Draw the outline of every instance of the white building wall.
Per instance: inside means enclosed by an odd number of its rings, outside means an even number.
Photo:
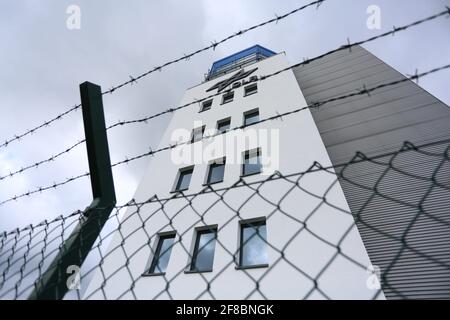
[[[276,299],[302,299],[315,285],[308,276],[314,279],[336,253],[336,249],[318,238],[337,244],[348,228],[354,224],[353,218],[343,211],[350,212],[340,186],[336,182],[325,198],[341,211],[326,204],[322,200],[296,188],[282,201],[279,210],[266,200],[278,203],[294,184],[282,179],[265,183],[260,190],[261,196],[252,196],[255,192],[248,187],[234,188],[228,191],[220,202],[215,192],[199,196],[190,203],[185,199],[170,200],[162,207],[160,203],[154,202],[141,207],[139,214],[135,214],[136,208],[130,207],[124,216],[122,226],[110,245],[110,252],[102,265],[102,272],[96,273],[85,295],[90,298],[105,298],[99,289],[105,277],[109,277],[104,288],[107,298],[174,299],[212,298],[221,299],[267,298]],[[218,120],[231,116],[231,128],[242,125],[244,112],[258,107],[262,119],[307,105],[291,70],[258,82],[258,93],[244,98],[243,87],[236,88],[233,102],[221,106],[221,96],[215,96],[211,110],[199,113],[199,103],[176,111],[162,139],[160,147],[175,143],[171,139],[173,131],[182,128],[192,131],[195,121],[202,121],[207,130],[215,127]],[[327,167],[331,163],[309,110],[305,110],[281,119],[265,122],[246,128],[244,132],[260,128],[279,130],[279,171],[285,175],[306,170],[316,161]],[[367,287],[366,283],[369,276],[365,269],[338,255],[318,279],[318,285],[322,292],[315,290],[307,298],[320,299],[327,297],[337,299],[371,299],[376,291]],[[229,252],[236,252],[238,245],[239,220],[267,216],[267,240],[276,250],[269,247],[269,268],[237,270]],[[154,154],[134,199],[138,202],[144,201],[156,194],[160,199],[169,197],[179,170],[189,164],[175,165],[171,158],[178,149]],[[219,230],[215,250],[213,272],[184,274],[194,238],[194,226],[218,225]],[[152,260],[151,247],[155,248],[156,232],[175,230],[177,235],[165,276],[141,276]],[[353,227],[340,246],[343,252],[364,266],[369,266],[370,262],[356,227]],[[321,197],[335,180],[335,176],[323,171],[304,175],[299,183],[303,188]],[[265,75],[289,66],[285,56],[281,53],[249,66],[244,69],[259,68],[252,75]],[[180,105],[205,97],[218,91],[205,92],[215,83],[231,76],[226,75],[187,90]],[[187,194],[197,193],[203,189],[208,162],[196,164]],[[239,180],[241,165],[227,163],[223,182],[212,185],[215,189],[229,186]],[[271,172],[246,177],[245,181],[251,182],[266,178]],[[216,155],[208,160],[227,156],[231,150],[216,150]],[[306,229],[300,224],[311,214]],[[289,262],[279,258],[282,248]],[[261,277],[258,291],[254,282]],[[268,150],[261,148],[263,160]],[[258,143],[253,143],[248,149],[259,147]],[[190,146],[206,144],[208,142],[198,142]],[[128,290],[134,281],[133,293]],[[126,268],[126,256],[131,257]],[[237,137],[242,137],[243,132],[239,130]],[[197,213],[204,214],[202,221]],[[147,244],[150,235],[151,246]]]

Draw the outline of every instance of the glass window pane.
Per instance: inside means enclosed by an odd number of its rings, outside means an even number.
[[[255,152],[256,153],[249,153],[245,154],[244,158],[243,171],[243,175],[247,175],[261,172],[261,158],[260,154]]]
[[[202,109],[200,110],[205,111],[206,111],[210,109],[211,109],[212,104],[212,100],[207,100],[209,101],[204,101],[202,105]]]
[[[219,182],[223,180],[225,166],[224,163],[222,164],[215,163],[210,165],[209,173],[207,183],[212,183]]]
[[[176,188],[176,190],[184,190],[188,189],[192,175],[193,171],[193,169],[188,170],[182,171],[181,170],[179,177]]]
[[[241,242],[241,251],[240,258],[241,266],[251,266],[264,264],[268,263],[267,249],[266,236],[266,227],[265,223],[260,223],[256,225],[254,224],[242,225]]]
[[[230,92],[225,94],[224,93],[222,103],[225,104],[223,103],[231,102],[233,100],[234,96],[234,92]]]
[[[244,88],[245,92],[245,96],[252,94],[257,92],[257,85],[255,84],[247,86]]]
[[[218,131],[223,133],[224,132],[230,129],[230,120],[225,120],[218,123]]]
[[[153,260],[152,265],[149,272],[152,273],[164,273],[168,265],[169,260],[172,248],[174,241],[175,235],[171,235],[169,236],[165,236],[159,238],[158,246],[155,253]]]
[[[249,125],[251,124],[259,121],[259,113],[260,112],[256,111],[245,115],[245,119],[244,123],[245,125]]]
[[[191,271],[208,271],[212,270],[213,266],[214,254],[215,249],[216,231],[214,230],[206,230],[208,231],[199,232],[197,235],[196,244],[194,252],[193,259],[191,267]]]

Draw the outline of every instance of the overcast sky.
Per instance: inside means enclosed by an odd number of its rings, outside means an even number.
[[[96,83],[106,89],[165,62],[209,44],[239,30],[293,9],[311,1],[247,1],[173,1],[111,1],[13,0],[0,3],[0,38],[2,42],[0,53],[0,142],[8,139],[66,110],[80,101],[78,85],[86,80]],[[345,43],[348,37],[352,41],[361,40],[443,10],[450,1],[438,0],[328,0],[319,9],[309,8],[278,23],[266,26],[234,39],[217,48],[171,66],[115,93],[103,97],[107,124],[153,114],[178,104],[186,88],[199,84],[213,61],[255,44],[260,44],[276,52],[285,51],[292,65],[306,57],[313,57]],[[449,19],[441,18],[421,26],[369,44],[364,47],[404,74],[412,74],[417,67],[419,72],[450,63]],[[85,208],[91,201],[90,179],[84,178],[65,186],[0,206],[0,231],[13,229]],[[31,136],[0,149],[0,176],[53,155],[84,138],[81,112],[77,111]],[[55,162],[0,181],[0,201],[15,195],[60,181],[88,170],[85,145],[81,145]],[[170,116],[164,116],[145,124],[112,129],[108,134],[112,163],[156,147]],[[148,162],[148,158],[115,168],[114,175],[118,203],[124,203],[132,197]],[[450,105],[449,72],[445,71],[420,80],[420,85],[446,103]],[[81,8],[81,30],[70,30],[66,27],[67,7],[74,4]],[[369,30],[366,25],[368,5],[377,4],[381,10],[381,30]]]

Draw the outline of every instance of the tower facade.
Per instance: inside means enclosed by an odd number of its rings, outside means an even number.
[[[334,174],[323,170],[310,170],[315,162],[325,167],[332,164],[311,112],[308,108],[285,117],[276,116],[299,108],[306,107],[307,103],[293,71],[289,70],[260,81],[261,77],[289,67],[284,53],[275,53],[260,46],[254,46],[214,63],[204,82],[186,90],[180,105],[188,105],[175,112],[161,140],[160,149],[169,146],[168,150],[154,154],[134,197],[135,204],[127,208],[108,250],[85,293],[85,298],[162,299],[303,299],[361,299],[384,298],[383,292],[375,291],[368,283],[370,260],[353,219],[343,191]]]

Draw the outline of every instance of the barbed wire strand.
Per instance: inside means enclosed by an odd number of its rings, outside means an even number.
[[[207,136],[203,136],[201,140],[211,139],[216,136],[222,135],[232,131],[240,130],[265,122],[279,119],[283,117],[295,114],[302,111],[317,108],[325,104],[357,96],[366,95],[370,97],[370,93],[384,88],[397,85],[406,82],[419,79],[434,73],[450,68],[450,64],[449,64],[421,73],[417,73],[409,77],[368,88],[364,85],[362,89],[358,89],[354,92],[320,101],[315,102],[289,111],[256,121],[253,123],[232,128],[225,132],[217,132]],[[90,175],[89,172],[86,172],[57,183],[44,187],[40,187],[36,189],[7,199],[0,202],[0,206],[12,201],[15,201],[24,197],[30,196],[34,194],[39,193],[60,187],[69,183]],[[133,161],[143,158],[178,147],[190,144],[190,140],[173,144],[154,150],[150,149],[149,151],[132,157],[126,157],[125,159],[112,164],[113,168],[120,165],[127,164]]]
[[[335,297],[328,286],[329,282],[323,278],[327,271],[340,264],[335,261],[342,258],[353,271],[367,276],[367,264],[375,261],[362,261],[344,248],[347,239],[356,240],[350,235],[361,228],[368,228],[373,236],[380,236],[398,246],[397,254],[383,261],[383,272],[380,277],[382,287],[374,287],[372,293],[360,291],[359,298],[376,299],[385,295],[408,298],[408,287],[397,282],[392,268],[413,254],[430,266],[450,270],[450,264],[439,253],[426,251],[423,247],[405,239],[414,235],[411,227],[396,232],[380,229],[367,215],[370,211],[367,206],[373,196],[384,199],[389,203],[400,202],[411,210],[404,213],[405,225],[416,226],[420,219],[426,219],[421,225],[434,221],[448,228],[450,223],[435,216],[447,204],[441,203],[426,207],[424,201],[434,189],[439,188],[448,195],[450,186],[446,180],[448,169],[442,170],[450,160],[448,140],[419,146],[406,142],[396,151],[371,157],[359,152],[339,170],[334,166],[325,167],[315,161],[308,169],[289,174],[278,172],[255,181],[247,181],[242,177],[234,183],[223,188],[205,187],[201,191],[188,194],[180,192],[168,198],[161,198],[154,195],[140,202],[133,199],[121,206],[116,206],[108,221],[114,224],[101,233],[91,251],[92,260],[81,267],[80,280],[87,281],[93,276],[85,293],[76,292],[76,297],[80,299],[103,299],[142,298],[135,291],[140,280],[152,271],[140,265],[143,259],[136,259],[140,253],[148,259],[156,255],[154,243],[161,232],[172,230],[177,237],[171,247],[180,246],[177,254],[187,256],[188,262],[173,261],[172,271],[159,275],[163,285],[152,289],[153,299],[163,298],[178,299],[178,293],[173,283],[184,275],[190,267],[195,255],[187,243],[188,234],[197,228],[211,226],[211,221],[221,218],[215,233],[219,235],[228,232],[249,218],[246,207],[256,203],[267,208],[262,215],[267,226],[280,219],[289,219],[288,227],[281,233],[272,232],[270,237],[257,232],[237,246],[226,241],[221,237],[215,236],[216,255],[225,255],[228,259],[221,258],[215,263],[212,277],[198,273],[198,281],[191,287],[194,299],[206,298],[217,299],[221,298],[220,286],[214,286],[228,272],[241,272],[244,278],[238,283],[249,283],[243,286],[242,299],[249,299],[258,293],[263,300],[273,297],[273,291],[262,282],[273,272],[279,272],[280,263],[287,264],[302,280],[303,285],[296,298],[310,299],[316,291],[324,298],[331,299]],[[0,298],[22,298],[38,283],[45,265],[56,252],[63,249],[64,236],[81,217],[81,211],[64,218],[28,227],[25,231],[14,230],[0,238]],[[245,269],[232,268],[240,265],[238,257],[243,247],[256,237],[273,253],[267,265],[257,274]],[[334,187],[340,183],[350,183],[367,192],[371,196],[359,209],[354,212],[344,205],[339,205],[335,198],[340,189]],[[379,182],[390,172],[395,172],[408,179],[408,183],[418,185],[426,189],[416,201],[410,197],[407,190],[403,190],[404,198],[383,187]],[[312,237],[315,245],[324,246],[331,251],[312,270],[299,261],[309,254],[291,247],[303,236]],[[355,177],[352,165],[372,163],[377,167],[373,186],[361,185]],[[342,224],[336,224],[333,228],[334,237],[330,237],[314,224],[314,218],[325,212],[333,212]],[[409,172],[395,162],[401,153],[410,159],[409,165],[414,165],[414,161],[426,157],[430,168],[420,172]],[[291,201],[297,202],[299,193],[315,199],[315,204],[300,211]],[[307,176],[323,173],[332,179],[324,178],[322,188],[309,188]],[[276,194],[264,186],[273,183],[280,192]],[[127,277],[119,282],[116,277],[120,272]],[[299,281],[297,277],[290,276],[289,281]],[[60,281],[64,281],[67,276],[62,273]],[[445,243],[445,238],[439,238],[441,245]],[[182,226],[179,221],[189,221]],[[366,278],[354,278],[365,282]],[[126,210],[125,216],[121,212],[122,208]],[[424,180],[428,186],[420,185]],[[333,275],[340,271],[333,270]]]
[[[258,82],[263,81],[272,77],[300,66],[305,65],[319,59],[340,51],[350,49],[355,46],[360,45],[380,39],[397,33],[430,21],[446,15],[450,15],[450,9],[428,17],[400,27],[393,27],[393,30],[384,33],[367,39],[352,43],[348,43],[311,59],[306,59],[300,62],[269,74],[258,77]],[[223,94],[223,92],[217,92],[217,93],[209,95],[204,98],[193,101],[176,107],[168,108],[165,110],[142,118],[130,120],[120,121],[108,126],[106,130],[131,124],[146,123],[150,120],[166,114],[172,113],[184,108],[194,105]],[[58,158],[68,153],[86,141],[83,139],[62,151],[43,160],[33,163],[4,175],[0,177],[0,181],[23,173],[28,170],[38,167],[43,164],[52,162]],[[413,77],[412,79],[418,81],[418,79]]]

